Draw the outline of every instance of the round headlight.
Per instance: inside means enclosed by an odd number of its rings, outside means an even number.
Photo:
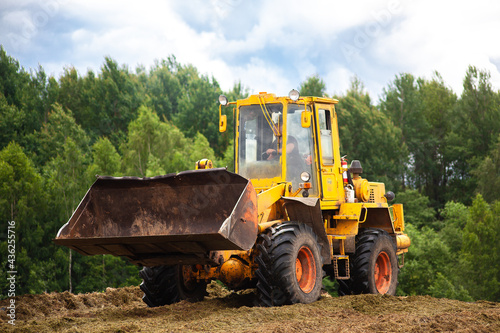
[[[302,172],[300,175],[301,180],[304,182],[308,182],[310,179],[310,174],[307,172]]]
[[[219,103],[224,106],[227,105],[228,101],[227,97],[224,95],[220,95],[219,98]]]
[[[289,98],[293,100],[293,101],[297,101],[299,99],[300,95],[298,91],[294,89],[292,89],[289,93]]]

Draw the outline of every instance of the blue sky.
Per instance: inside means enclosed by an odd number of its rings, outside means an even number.
[[[98,73],[106,55],[134,70],[137,65],[151,66],[156,59],[164,59],[173,54],[181,64],[193,64],[203,74],[214,76],[225,91],[231,89],[234,83],[240,81],[252,92],[266,91],[285,96],[291,88],[296,88],[309,76],[317,74],[326,82],[328,94],[342,94],[349,87],[351,78],[355,75],[363,82],[375,103],[383,91],[398,73],[407,72],[430,79],[434,71],[438,71],[450,87],[459,95],[462,90],[462,81],[469,64],[489,71],[494,89],[500,90],[500,2],[496,0],[478,0],[471,2],[417,0],[327,1],[253,1],[231,0],[191,1],[95,1],[48,0],[44,1],[3,0],[0,4],[0,44],[26,68],[37,68],[39,63],[49,74],[59,78],[64,67],[74,66],[83,76],[89,68]]]

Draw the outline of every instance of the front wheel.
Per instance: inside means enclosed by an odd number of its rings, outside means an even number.
[[[298,303],[310,303],[319,299],[322,287],[323,269],[322,271],[323,261],[321,254],[321,249],[316,236],[311,228],[304,224],[289,222],[270,228],[260,237],[258,245],[259,253],[257,260],[259,267],[256,273],[258,279],[257,288],[261,306],[277,306]]]
[[[192,302],[197,302],[202,300],[206,294],[206,289],[207,283],[203,281],[188,280],[190,266],[176,265],[174,266],[166,266],[144,267],[139,273],[143,280],[139,288],[144,292],[143,301],[150,307],[155,307],[175,303],[184,300]]]
[[[398,274],[399,270],[395,244],[387,232],[379,229],[368,228],[360,231],[356,238],[356,245],[355,254],[350,257],[351,265],[351,277],[348,281],[343,280],[339,280],[339,295],[358,294],[362,294],[366,293],[395,295],[398,282]]]

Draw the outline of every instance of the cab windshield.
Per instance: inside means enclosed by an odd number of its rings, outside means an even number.
[[[288,104],[284,114],[284,106],[280,103],[271,103],[263,105],[252,105],[240,107],[238,166],[238,173],[249,179],[279,178],[291,183],[294,190],[298,189],[301,182],[300,174],[305,171],[309,173],[313,187],[310,192],[313,196],[317,191],[313,170],[315,160],[312,128],[303,128],[301,124],[301,115],[305,108],[303,104]],[[286,159],[286,167],[284,171],[281,163]]]
[[[283,113],[283,105],[280,103],[257,105],[241,106],[240,111],[239,146],[238,156],[239,174],[247,178],[255,179],[280,177],[281,173],[280,158],[270,159],[266,152],[272,147],[278,148],[279,138],[276,126]],[[278,157],[277,152],[275,157]],[[261,110],[264,109],[265,113]]]

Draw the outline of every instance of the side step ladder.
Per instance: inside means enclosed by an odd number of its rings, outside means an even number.
[[[340,280],[346,280],[350,279],[349,259],[349,255],[334,255],[333,258],[334,273],[335,279]],[[341,275],[339,275],[339,261],[344,264],[344,270],[345,274]]]
[[[345,252],[345,246],[344,248],[346,236],[344,235],[327,235],[329,241],[330,249],[331,256],[333,260],[334,275],[335,279],[340,280],[346,280],[350,279],[350,269],[349,256]],[[341,254],[334,254],[334,248],[333,244],[334,240],[338,242],[338,249],[337,251]],[[343,268],[342,275],[339,274],[339,261]]]

